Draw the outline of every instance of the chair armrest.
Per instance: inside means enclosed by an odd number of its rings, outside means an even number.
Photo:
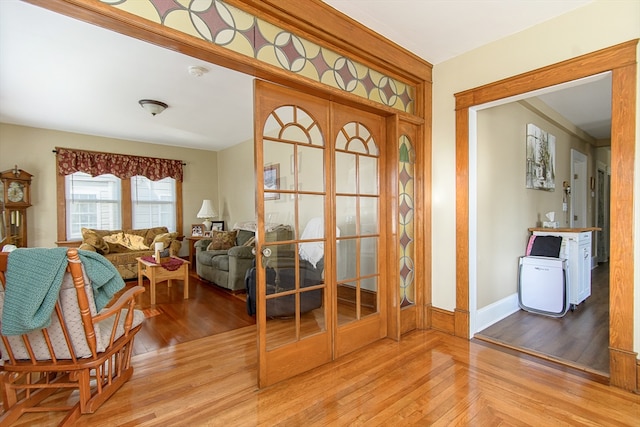
[[[196,251],[201,250],[206,250],[206,249],[211,242],[211,240],[209,239],[202,239],[195,242],[194,246],[196,249]]]
[[[231,257],[242,258],[247,259],[251,259],[255,258],[255,257],[252,251],[254,247],[252,246],[237,246],[230,248],[228,251],[228,255]]]

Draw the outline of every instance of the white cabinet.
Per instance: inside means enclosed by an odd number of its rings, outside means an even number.
[[[566,259],[568,263],[568,267],[570,303],[573,308],[582,302],[591,295],[591,251],[592,231],[584,231],[582,228],[575,231],[561,231],[549,229],[551,230],[533,230],[533,234],[537,236],[559,236],[563,238],[559,257]]]

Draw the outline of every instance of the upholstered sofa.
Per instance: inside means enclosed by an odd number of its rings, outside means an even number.
[[[213,237],[202,239],[196,242],[194,246],[196,250],[196,272],[200,278],[232,291],[243,291],[245,287],[245,273],[252,267],[255,256],[253,253],[255,233],[248,229],[235,229],[231,231],[213,231]],[[271,228],[267,231],[265,236],[266,242],[288,240],[292,239],[292,231],[290,227],[282,225]]]
[[[166,227],[156,227],[144,229],[114,230],[102,230],[82,228],[83,241],[79,249],[92,251],[102,254],[116,267],[124,280],[137,278],[137,257],[154,255],[155,243],[162,242],[165,249],[161,252],[161,256],[178,255],[181,243],[176,232],[170,233]]]

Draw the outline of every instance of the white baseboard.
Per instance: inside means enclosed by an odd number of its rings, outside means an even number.
[[[477,326],[475,333],[483,330],[495,323],[505,318],[519,310],[518,299],[518,294],[515,293],[489,305],[477,310],[476,324]]]

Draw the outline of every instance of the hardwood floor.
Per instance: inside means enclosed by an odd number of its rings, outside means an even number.
[[[143,281],[146,291],[139,298],[136,308],[143,310],[147,316],[142,329],[137,335],[134,342],[134,355],[140,354],[172,346],[177,344],[255,324],[255,318],[247,314],[244,300],[239,295],[235,295],[216,286],[202,281],[193,270],[190,275],[189,292],[189,300],[183,299],[183,281],[175,281],[172,287],[168,288],[165,282],[158,285],[156,292],[156,305],[151,307],[148,280]],[[137,285],[137,280],[125,282],[128,287]]]
[[[556,318],[539,315],[520,310],[475,335],[476,338],[528,352],[552,360],[556,360],[574,367],[608,377],[609,373],[609,263],[604,263],[592,270],[592,295],[577,307],[575,311],[570,311],[562,318]]]
[[[436,331],[414,331],[403,336],[401,342],[385,339],[304,374],[262,390],[257,389],[256,327],[253,318],[245,315],[243,300],[220,289],[201,283],[192,276],[189,301],[182,300],[182,282],[169,289],[159,285],[156,307],[149,307],[149,295],[144,294],[139,303],[150,315],[143,330],[136,336],[136,354],[132,359],[134,376],[94,414],[82,416],[76,426],[262,426],[433,425],[438,426],[459,425],[486,426],[503,425],[592,425],[637,426],[640,418],[640,396],[609,387],[601,376],[565,367],[475,339],[469,341]],[[35,413],[22,416],[14,426],[52,426],[64,416],[60,413]],[[75,396],[62,393],[50,399],[74,403]],[[245,321],[251,325],[231,330]]]
[[[604,385],[589,374],[547,363],[476,340],[469,341],[436,331],[415,331],[404,336],[401,342],[384,339],[333,362],[263,390],[256,389],[257,356],[254,325],[240,329],[133,356],[134,377],[95,413],[81,417],[77,426],[320,426],[375,425],[390,426],[408,425],[433,426],[465,425],[482,426],[513,425],[520,426],[581,425],[637,426],[640,413],[640,396]],[[25,414],[15,426],[49,426],[59,419],[61,414]]]

